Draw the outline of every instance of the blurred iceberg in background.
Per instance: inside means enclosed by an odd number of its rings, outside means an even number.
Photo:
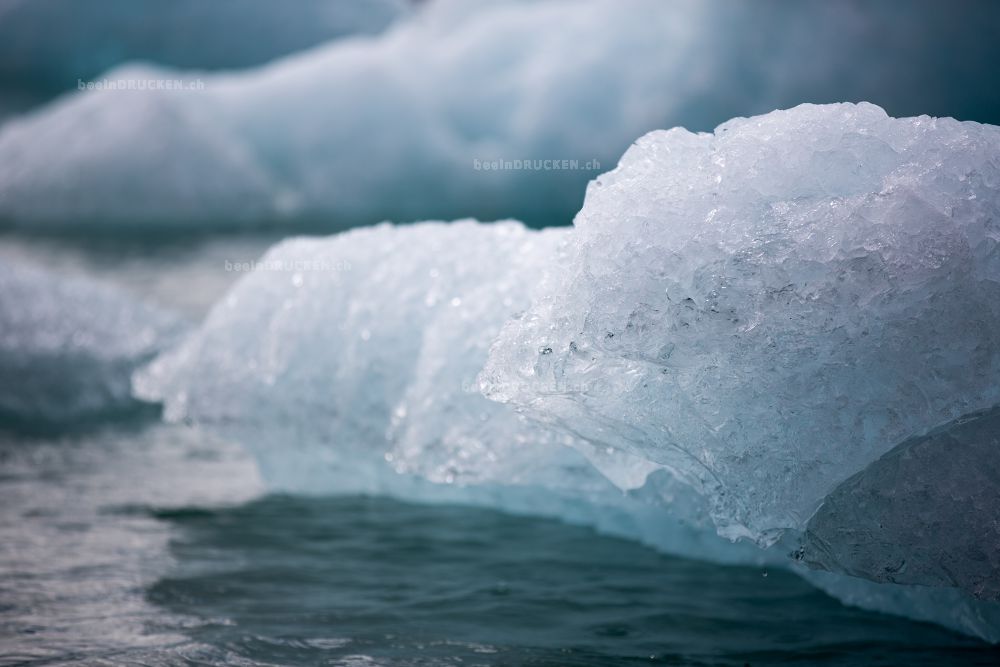
[[[183,323],[173,316],[139,302],[114,287],[77,276],[72,278],[49,273],[43,268],[5,259],[0,264],[0,426],[41,430],[52,429],[134,410],[139,405],[132,396],[130,379],[133,370],[179,337]]]
[[[331,493],[385,493],[412,499],[473,502],[581,521],[685,555],[726,562],[765,562],[794,568],[832,594],[855,604],[935,622],[991,640],[1000,640],[996,552],[995,412],[1000,400],[1000,306],[1000,127],[926,117],[894,119],[872,104],[808,105],[725,123],[713,134],[658,130],[638,140],[614,170],[593,180],[573,229],[535,232],[515,223],[383,225],[323,239],[294,239],[280,244],[215,307],[200,330],[135,375],[136,395],[164,403],[167,419],[194,422],[247,445],[259,459],[265,479],[279,489]],[[876,522],[892,549],[870,543]]]
[[[73,0],[0,0],[0,117],[39,102],[91,80],[115,65],[128,61],[146,61],[180,68],[201,70],[245,68],[343,36],[378,33],[412,8],[408,0],[297,0],[293,6],[269,0],[169,0],[102,0],[98,4]]]
[[[427,4],[377,37],[336,42],[246,73],[213,75],[132,64],[105,75],[125,84],[165,80],[182,89],[90,91],[74,94],[0,128],[0,220],[24,227],[242,227],[288,221],[325,230],[390,220],[516,217],[531,225],[565,224],[573,217],[586,182],[612,164],[634,138],[650,130],[678,125],[704,131],[727,119],[810,102],[872,100],[896,116],[925,113],[1000,123],[1000,89],[981,83],[1000,55],[994,31],[1000,12],[996,3],[889,2],[695,2],[691,0],[479,1],[438,0]],[[204,88],[183,90],[195,78]]]

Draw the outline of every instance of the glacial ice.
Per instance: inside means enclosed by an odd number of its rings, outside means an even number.
[[[180,334],[182,324],[172,316],[139,303],[111,286],[79,277],[61,277],[36,266],[0,259],[0,424],[18,427],[55,427],[133,408],[135,404],[130,385],[131,374],[138,365],[146,362]]]
[[[325,238],[281,242],[217,305],[199,330],[134,376],[137,396],[164,403],[166,418],[206,427],[253,449],[269,484],[294,491],[387,493],[422,500],[475,502],[583,522],[687,556],[789,567],[849,603],[928,620],[994,641],[1000,640],[993,525],[996,371],[1000,349],[1000,250],[1000,128],[927,117],[894,119],[872,104],[800,107],[724,124],[713,134],[654,132],[637,141],[615,170],[594,180],[572,230],[528,231],[517,223],[382,225]]]
[[[566,247],[528,311],[506,325],[480,378],[485,393],[597,447],[607,446],[662,466],[698,488],[721,535],[792,548],[796,559],[829,572],[803,571],[804,576],[844,601],[936,622],[995,641],[1000,639],[995,528],[997,367],[1000,360],[1000,232],[1000,128],[945,119],[892,119],[872,104],[801,107],[723,124],[714,134],[694,134],[678,129],[646,135],[623,157],[619,167],[592,182]]]
[[[777,558],[748,545],[734,545],[713,534],[703,499],[654,464],[530,422],[510,408],[482,397],[475,380],[504,321],[529,305],[532,286],[542,283],[569,229],[528,230],[516,222],[486,224],[460,221],[402,226],[379,225],[325,238],[296,238],[277,244],[213,309],[200,328],[134,375],[134,391],[142,400],[162,402],[166,420],[190,423],[247,446],[259,461],[262,476],[272,489],[303,493],[381,493],[422,501],[475,503],[595,525],[608,532],[642,539],[675,553],[727,562],[764,562]]]
[[[967,416],[901,444],[835,489],[808,523],[800,558],[815,567],[883,582],[959,588],[982,600],[1000,601],[1000,527],[996,515],[996,499],[1000,498],[1000,407],[985,412]]]
[[[418,472],[435,481],[482,480],[501,473],[491,469],[502,464],[505,478],[532,474],[533,460],[524,458],[516,443],[555,438],[479,394],[475,381],[493,338],[509,315],[527,306],[528,287],[542,274],[565,230],[532,232],[513,222],[488,225],[463,220],[455,223],[429,223],[397,228],[385,224],[324,239],[295,239],[279,243],[260,260],[260,268],[241,281],[212,311],[201,329],[136,377],[138,395],[164,402],[166,417],[219,426],[223,434],[251,444],[262,456],[282,459],[264,467],[276,486],[293,447],[312,446],[322,451],[324,485],[336,479],[350,490],[376,490],[387,459],[401,472]],[[296,472],[289,483],[298,485]]]
[[[995,3],[970,4],[944,11],[936,0],[911,1],[903,12],[892,3],[759,2],[626,0],[503,2],[437,0],[373,39],[340,41],[245,74],[201,75],[204,91],[94,91],[68,96],[33,115],[8,122],[0,132],[0,220],[19,225],[142,225],[234,227],[288,220],[334,229],[386,220],[516,217],[534,225],[570,220],[586,182],[611,165],[634,138],[653,129],[677,125],[706,129],[728,118],[811,101],[875,99],[898,114],[921,113],[1000,119],[1000,92],[977,81],[978,68],[993,66],[998,48],[993,31],[1000,9]],[[135,64],[107,74],[109,80],[185,79],[196,75]],[[476,169],[475,164],[538,160],[574,160],[578,169]],[[914,52],[912,44],[946,44]]]
[[[668,467],[713,499],[712,514],[723,535],[771,543],[786,529],[801,530],[834,487],[904,440],[965,415],[1000,404],[1000,249],[1000,197],[1000,128],[945,119],[893,119],[871,104],[799,107],[723,124],[712,134],[693,134],[681,129],[652,133],[637,141],[615,169],[592,182],[574,228],[565,268],[536,298],[530,311],[504,328],[482,377],[487,396],[512,403],[538,419],[568,429],[592,443],[615,448]],[[567,389],[535,391],[541,382]]]

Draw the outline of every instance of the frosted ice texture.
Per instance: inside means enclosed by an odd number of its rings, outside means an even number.
[[[871,104],[801,107],[723,124],[712,134],[693,134],[682,129],[654,132],[638,140],[615,170],[591,182],[560,273],[537,296],[529,312],[505,326],[481,378],[487,394],[596,444],[621,450],[672,469],[712,499],[712,514],[723,535],[771,543],[786,529],[802,529],[829,492],[900,442],[969,413],[998,405],[1000,358],[1000,128],[945,119],[893,119]],[[542,392],[531,388],[544,384],[566,388]]]
[[[0,421],[18,426],[53,427],[135,407],[130,387],[130,375],[137,366],[148,361],[181,332],[181,323],[171,316],[141,304],[110,286],[78,277],[60,277],[37,267],[0,259]]]
[[[197,73],[206,86],[200,91],[84,92],[60,100],[31,117],[11,120],[0,133],[0,220],[31,226],[153,225],[234,227],[288,220],[336,229],[363,223],[475,217],[486,220],[514,217],[536,225],[568,220],[577,209],[586,182],[613,164],[634,138],[650,130],[678,125],[705,130],[728,118],[814,101],[875,99],[903,112],[972,117],[1000,113],[1000,92],[975,74],[996,62],[997,42],[991,30],[1000,9],[995,3],[944,7],[937,1],[909,2],[903,12],[892,3],[611,0],[512,2],[437,0],[373,39],[343,40],[241,75]],[[476,170],[475,162],[576,159],[578,170]],[[186,78],[196,74],[131,65],[107,75],[113,79]]]

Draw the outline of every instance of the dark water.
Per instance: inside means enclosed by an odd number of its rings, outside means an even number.
[[[787,572],[727,567],[669,557],[632,542],[601,536],[586,528],[462,507],[410,505],[386,499],[263,496],[252,462],[239,450],[180,428],[140,426],[51,439],[0,436],[0,665],[589,665],[1000,665],[998,650],[936,627],[845,607]]]
[[[226,511],[178,510],[157,515],[180,529],[170,547],[181,566],[149,588],[148,600],[173,612],[200,619],[185,630],[199,644],[213,649],[190,658],[211,662],[244,658],[252,664],[601,665],[662,664],[705,665],[871,665],[998,664],[999,654],[933,627],[846,608],[786,572],[717,566],[665,556],[631,542],[596,535],[588,529],[468,508],[417,506],[370,498],[314,499],[271,497]]]

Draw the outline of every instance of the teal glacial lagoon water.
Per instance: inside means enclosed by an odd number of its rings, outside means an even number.
[[[0,445],[0,665],[638,665],[1000,665],[997,649],[935,627],[845,607],[788,573],[743,567],[726,567],[665,556],[640,545],[556,522],[455,506],[417,506],[380,498],[314,498],[264,495],[253,465],[240,450],[181,428],[135,426],[55,439],[4,436]]]

